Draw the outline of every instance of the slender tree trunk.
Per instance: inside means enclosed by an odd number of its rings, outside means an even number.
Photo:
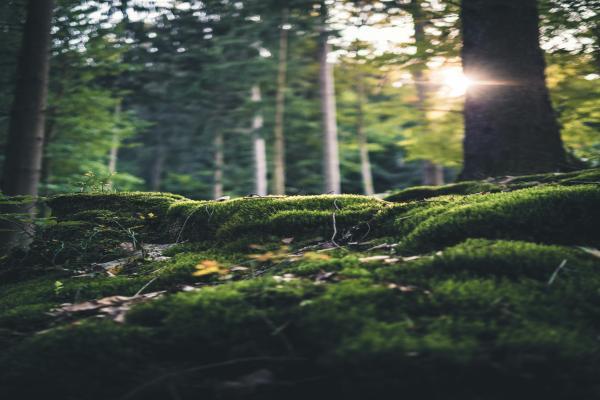
[[[432,186],[439,186],[444,184],[444,171],[442,166],[438,164],[434,163],[430,161],[424,161],[423,168],[423,185]]]
[[[463,37],[462,57],[465,74],[483,84],[475,85],[467,92],[465,109],[464,167],[461,179],[476,179],[491,176],[557,171],[566,168],[566,157],[556,119],[551,104],[545,81],[545,61],[539,45],[539,18],[536,0],[507,1],[503,0],[463,0],[461,4],[461,14]]]
[[[11,196],[22,195],[37,196],[41,172],[44,143],[45,116],[47,101],[49,66],[49,57],[51,45],[51,30],[54,0],[29,0],[27,7],[27,13],[17,71],[17,81],[11,113],[1,187],[3,194]],[[4,223],[0,227],[0,247],[7,248],[17,245],[27,245],[34,225],[25,226],[21,233],[15,225]],[[35,215],[35,206],[23,206],[11,207],[0,212],[14,212]]]
[[[262,196],[267,196],[267,165],[266,146],[264,137],[262,135],[262,131],[264,123],[262,113],[258,110],[254,117],[252,126],[253,136],[254,166],[255,178],[254,176],[255,190],[255,194]],[[262,101],[260,86],[256,85],[252,89],[252,101],[258,103]]]
[[[279,48],[278,76],[277,83],[274,138],[275,136],[274,151],[274,195],[285,195],[285,148],[284,125],[285,99],[287,64],[288,42],[288,27],[286,26],[288,22],[288,10],[287,8],[282,11],[282,24],[280,29]]]
[[[213,198],[216,199],[223,197],[223,178],[224,156],[224,140],[223,135],[221,131],[217,131],[215,135],[214,142],[214,179],[213,194]]]
[[[360,158],[361,172],[363,187],[363,191],[365,195],[373,195],[374,193],[373,181],[368,149],[368,142],[365,130],[364,113],[365,94],[364,79],[363,75],[359,72],[356,83],[357,97],[357,113],[356,130],[358,142]]]
[[[427,120],[427,102],[429,89],[423,71],[425,67],[425,46],[424,44],[426,39],[423,12],[421,7],[420,0],[412,0],[410,4],[410,11],[414,27],[414,35],[417,51],[417,57],[422,58],[418,64],[413,67],[412,73],[416,88],[417,94],[418,107],[422,112],[424,120]],[[444,180],[443,167],[429,160],[424,160],[422,172],[422,184],[437,186],[444,184]]]
[[[120,144],[119,129],[118,125],[120,120],[121,112],[121,103],[120,99],[115,107],[115,112],[114,116],[116,124],[116,128],[113,133],[112,138],[112,142],[109,154],[108,167],[108,171],[111,176],[117,173],[118,152],[119,150]],[[113,185],[112,178],[109,182],[109,189],[112,189]]]
[[[336,114],[336,105],[334,81],[333,66],[328,60],[328,56],[331,51],[331,47],[328,41],[328,36],[324,22],[320,46],[320,87],[321,107],[323,123],[323,138],[324,142],[323,165],[325,181],[324,192],[329,193],[337,194],[341,193],[340,165],[339,160]]]
[[[155,154],[150,172],[150,187],[152,191],[160,191],[162,184],[162,178],[164,170],[164,166],[166,159],[166,146],[161,137],[155,148]]]
[[[45,131],[44,132],[44,142],[40,182],[40,187],[41,185],[39,196],[45,197],[50,194],[49,187],[52,180],[52,168],[53,166],[51,157],[49,154],[49,145],[55,136],[55,123],[51,115],[47,115]],[[49,217],[51,214],[51,209],[43,202],[39,205],[38,210],[39,214],[44,217]],[[47,114],[53,114],[50,109]]]
[[[254,151],[255,167],[255,194],[262,196],[267,196],[267,171],[266,152],[266,148],[265,139],[259,135],[255,135],[253,142]]]

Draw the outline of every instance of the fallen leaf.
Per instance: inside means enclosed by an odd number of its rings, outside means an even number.
[[[285,275],[281,276],[276,275],[272,277],[275,281],[279,283],[284,282],[289,282],[296,279],[296,277],[292,274],[283,274]]]
[[[326,261],[331,259],[331,256],[324,254],[316,252],[307,252],[302,255],[302,259],[309,261]]]
[[[197,277],[201,277],[215,274],[226,275],[229,271],[225,268],[221,267],[220,262],[213,260],[205,260],[196,265],[196,271],[192,275]]]
[[[372,262],[383,261],[391,258],[390,256],[384,255],[380,255],[376,256],[373,256],[361,258],[360,257],[359,262],[364,263],[368,263]]]
[[[330,271],[328,272],[321,272],[316,276],[315,280],[318,282],[323,282],[331,280],[331,278],[335,276],[338,273],[335,271]]]

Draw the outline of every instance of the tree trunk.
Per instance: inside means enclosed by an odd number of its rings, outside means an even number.
[[[557,122],[551,104],[545,81],[545,61],[539,45],[539,19],[536,0],[507,1],[503,0],[463,0],[461,4],[461,14],[463,37],[463,48],[462,53],[464,72],[479,83],[473,86],[467,93],[465,108],[464,167],[460,179],[478,179],[491,176],[557,171],[566,168],[566,158]]]
[[[224,156],[223,150],[224,146],[224,142],[223,135],[221,131],[217,131],[215,135],[214,142],[214,175],[213,198],[218,199],[223,197],[223,178]]]
[[[423,185],[432,186],[439,186],[444,184],[444,171],[442,166],[438,164],[434,163],[430,161],[425,161],[423,165]]]
[[[255,194],[262,196],[267,196],[267,167],[266,146],[264,137],[262,135],[262,131],[264,123],[262,113],[258,110],[254,117],[252,126],[253,136],[254,166],[255,177],[254,181],[255,185]],[[262,100],[260,86],[256,85],[252,89],[252,101],[259,104]]]
[[[373,181],[371,167],[368,150],[368,142],[365,130],[364,115],[365,91],[363,74],[359,72],[356,85],[357,95],[357,113],[356,130],[360,157],[361,173],[364,195],[373,195],[374,193]]]
[[[288,31],[287,26],[289,9],[282,10],[282,24],[280,29],[279,48],[278,76],[277,83],[274,138],[275,136],[274,151],[274,195],[285,195],[285,149],[284,126],[285,98],[286,83],[287,63],[288,41]]]
[[[325,24],[321,35],[320,52],[320,87],[321,107],[323,123],[323,138],[324,142],[323,165],[325,181],[324,192],[329,193],[337,194],[341,193],[341,185],[337,130],[336,115],[336,106],[334,82],[333,65],[328,62],[328,56],[331,50],[331,46],[328,42],[328,37]]]
[[[5,195],[37,195],[41,169],[44,136],[45,116],[48,89],[49,55],[51,40],[50,34],[54,0],[30,0],[27,7],[27,19],[25,25],[21,51],[18,66],[18,74],[8,136],[6,158],[3,170],[2,190]]]
[[[120,99],[115,107],[115,129],[112,136],[112,142],[109,154],[108,167],[108,171],[111,176],[116,174],[117,172],[118,153],[120,144],[119,129],[118,125],[120,120],[121,110],[121,103]],[[109,189],[112,189],[113,186],[112,177],[109,181]]]
[[[37,196],[42,164],[45,120],[47,101],[49,66],[49,57],[51,45],[51,30],[54,0],[29,0],[27,7],[27,13],[17,71],[17,80],[11,114],[1,186],[2,192],[9,196],[24,195]],[[7,248],[17,245],[27,245],[33,230],[33,225],[25,226],[20,232],[15,225],[4,223],[0,227],[3,232],[0,236],[0,247]],[[35,207],[28,205],[11,207],[0,212],[11,212],[35,215]]]
[[[414,35],[417,51],[417,57],[423,58],[413,67],[412,73],[417,93],[418,108],[423,115],[422,118],[427,121],[427,101],[429,89],[428,82],[425,82],[425,77],[423,71],[425,67],[426,58],[424,42],[426,40],[422,9],[419,0],[412,0],[410,4],[410,11],[414,27]],[[424,160],[422,172],[422,181],[423,185],[438,186],[444,184],[443,167],[429,160]]]
[[[262,196],[267,196],[267,172],[266,149],[265,139],[257,134],[255,134],[253,140],[254,153],[255,167],[255,194]]]
[[[166,156],[166,147],[161,137],[155,148],[155,155],[152,166],[150,172],[150,187],[152,191],[160,191],[162,183],[162,176],[164,171],[164,167]]]

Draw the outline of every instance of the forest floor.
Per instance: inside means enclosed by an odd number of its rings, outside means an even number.
[[[550,174],[461,183],[437,188],[413,188],[395,193],[382,200],[361,196],[248,197],[224,201],[193,201],[175,195],[151,193],[85,193],[59,196],[46,200],[55,218],[38,235],[27,254],[4,256],[0,273],[0,392],[8,398],[90,399],[305,398],[381,398],[407,396],[428,399],[592,399],[600,394],[600,168],[564,174]]]

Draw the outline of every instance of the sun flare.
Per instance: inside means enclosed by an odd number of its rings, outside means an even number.
[[[449,97],[457,97],[464,96],[469,88],[474,84],[473,80],[464,74],[460,68],[445,68],[441,73],[441,81],[443,88],[444,94]]]

